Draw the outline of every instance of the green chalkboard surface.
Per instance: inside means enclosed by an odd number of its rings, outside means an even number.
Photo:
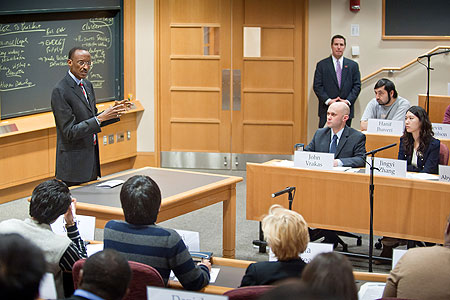
[[[50,99],[52,89],[68,70],[67,62],[69,50],[75,46],[81,46],[87,48],[91,54],[93,65],[87,79],[92,82],[96,93],[97,102],[103,102],[121,98],[122,73],[121,60],[121,26],[120,11],[115,10],[105,11],[94,11],[20,14],[0,16],[0,87],[1,115],[2,119],[42,112],[50,110]]]

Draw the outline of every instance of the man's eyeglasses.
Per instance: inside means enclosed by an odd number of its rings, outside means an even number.
[[[92,66],[93,63],[90,61],[85,61],[79,60],[81,61],[77,61],[77,64],[82,67],[86,65],[87,66],[89,67]]]

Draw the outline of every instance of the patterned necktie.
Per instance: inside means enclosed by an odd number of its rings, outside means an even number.
[[[339,60],[337,60],[336,63],[336,75],[338,83],[339,89],[341,86],[341,80],[342,70],[341,66],[339,62]]]
[[[332,153],[336,153],[337,146],[337,142],[338,138],[336,134],[334,134],[332,140],[332,142],[330,146],[330,151],[328,152]]]
[[[86,92],[84,88],[84,86],[82,82],[80,82],[79,85],[85,97],[88,102],[89,104],[89,102]]]

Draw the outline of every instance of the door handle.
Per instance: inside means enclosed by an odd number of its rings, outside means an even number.
[[[231,72],[230,74],[230,69],[223,69],[222,72],[222,110],[227,111],[225,110],[230,110],[230,78]]]
[[[240,111],[241,109],[241,70],[233,70],[233,111]]]

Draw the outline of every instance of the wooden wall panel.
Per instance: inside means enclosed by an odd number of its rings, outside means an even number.
[[[171,5],[172,21],[174,23],[216,23],[220,21],[220,0],[170,0]]]
[[[294,106],[293,99],[293,94],[273,93],[255,93],[249,92],[244,94],[243,109],[244,122],[257,120],[262,121],[287,121],[294,122],[293,108]],[[259,109],[252,109],[256,107]]]
[[[220,83],[220,70],[219,61],[213,60],[172,60],[171,67],[172,67],[171,78],[172,86],[195,87],[218,87]],[[205,76],[206,73],[209,76]]]
[[[171,143],[173,151],[198,151],[200,150],[212,152],[219,152],[219,147],[220,143],[219,138],[219,123],[214,124],[196,123],[172,123],[171,129],[172,135],[172,139]]]
[[[245,9],[244,16],[246,24],[294,24],[294,17],[295,11],[294,0],[283,0],[283,5],[280,5],[279,1],[265,0],[245,0]]]
[[[243,129],[244,153],[265,153],[265,151],[269,151],[269,153],[282,154],[292,152],[293,145],[284,141],[288,140],[292,140],[292,136],[293,132],[292,125],[267,125],[249,124],[245,124]]]
[[[171,110],[173,118],[191,118],[220,119],[220,92],[206,92],[184,91],[173,91],[171,95]]]
[[[264,57],[294,57],[294,28],[262,28],[261,33],[261,55]]]
[[[294,72],[293,67],[294,66],[292,61],[258,61],[250,60],[244,62],[244,68],[245,70],[242,81],[244,86],[244,91],[246,88],[275,89],[293,89],[293,84],[294,80],[293,76]]]
[[[171,40],[171,55],[203,55],[203,27],[192,27],[194,28],[186,27],[174,27],[176,28],[171,28],[171,32],[170,36]]]

